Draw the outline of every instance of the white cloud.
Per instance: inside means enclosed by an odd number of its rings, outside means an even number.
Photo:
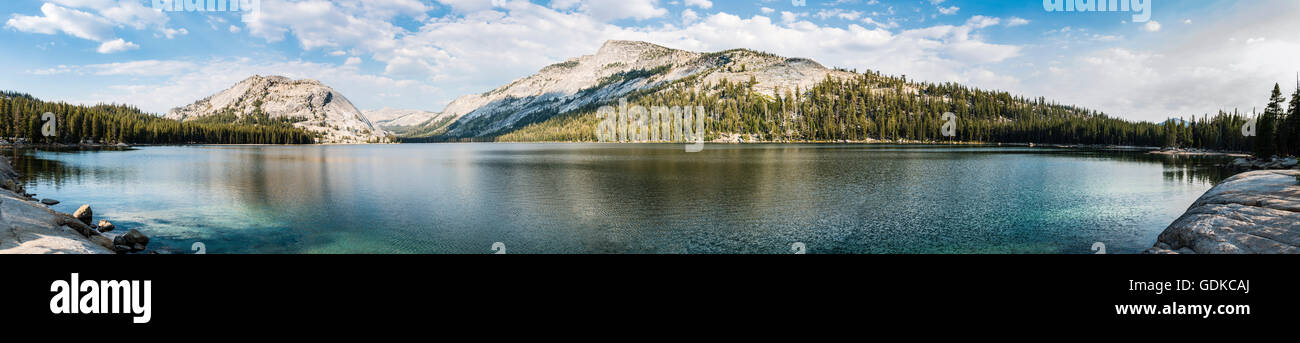
[[[695,6],[704,9],[710,9],[713,5],[710,0],[685,0],[685,6]]]
[[[97,10],[99,14],[117,25],[131,27],[138,30],[142,30],[148,27],[154,27],[165,30],[168,18],[161,10],[157,10],[150,7],[145,7],[141,1],[124,0],[122,1],[103,1],[111,4],[106,5],[88,6]],[[80,2],[75,0],[55,0],[55,2]]]
[[[131,50],[134,50],[140,48],[137,44],[123,40],[125,39],[118,38],[118,39],[107,41],[101,44],[97,50],[98,53],[105,54],[109,54]]]
[[[6,22],[6,26],[22,32],[46,34],[56,34],[60,32],[82,39],[97,41],[108,41],[113,35],[112,24],[106,20],[91,13],[63,7],[50,3],[46,3],[41,6],[41,11],[44,16],[35,16],[15,15]]]
[[[1162,25],[1157,21],[1152,20],[1152,21],[1147,22],[1143,27],[1143,29],[1149,32],[1157,32],[1161,30],[1162,29]]]
[[[246,25],[250,35],[274,42],[283,40],[286,34],[293,33],[303,48],[308,50],[327,47],[358,46],[369,49],[390,49],[398,33],[402,30],[388,22],[384,15],[395,15],[395,12],[387,11],[370,12],[354,10],[350,11],[333,3],[321,1],[289,2],[282,0],[263,0],[262,10],[253,16]]]
[[[100,76],[138,76],[142,77],[157,76],[164,76],[173,75],[196,69],[197,65],[191,62],[181,61],[142,60],[138,61],[88,65],[77,68],[78,73]]]
[[[271,42],[293,39],[301,48],[340,58],[327,63],[284,61],[282,57],[265,57],[261,60],[218,58],[198,66],[171,61],[143,61],[81,66],[47,66],[26,72],[31,75],[71,75],[112,79],[116,84],[95,94],[96,100],[138,104],[151,111],[163,111],[228,87],[253,73],[318,78],[345,93],[361,107],[393,106],[436,110],[455,96],[481,92],[535,72],[548,64],[596,51],[606,39],[634,39],[697,52],[743,47],[794,57],[809,57],[830,66],[873,70],[934,82],[952,81],[1077,104],[1130,118],[1149,119],[1261,105],[1271,83],[1291,80],[1300,68],[1300,40],[1299,3],[1292,0],[1259,0],[1260,4],[1232,7],[1210,19],[1163,32],[1158,22],[1138,23],[1137,29],[1162,34],[1140,34],[1128,25],[1114,31],[1092,26],[1052,30],[1040,44],[1008,45],[989,40],[981,31],[994,25],[1021,26],[1030,22],[1016,17],[973,16],[962,24],[928,26],[917,18],[893,17],[894,9],[862,10],[857,19],[830,24],[808,21],[824,11],[827,18],[847,18],[855,12],[822,6],[781,11],[763,6],[758,16],[744,17],[726,13],[710,14],[684,1],[642,0],[627,1],[555,0],[540,5],[518,0],[372,0],[263,0],[263,12],[243,27],[211,24],[213,30],[239,32]],[[11,14],[4,27],[27,33],[70,36],[97,42],[104,53],[138,49],[135,36],[117,36],[123,30],[144,28],[155,35],[171,37],[187,33],[184,27],[167,28],[167,17],[144,7],[113,0],[45,0],[39,14]],[[414,18],[416,27],[407,29],[392,24],[397,16]],[[662,5],[686,7],[679,22]],[[428,12],[438,8],[450,10],[449,16],[428,19]],[[951,1],[926,0],[933,6],[954,5]]]
[[[1001,22],[1000,18],[989,17],[977,15],[972,17],[967,20],[967,25],[977,29],[984,28],[992,26],[997,25]]]
[[[814,16],[823,20],[831,18],[837,18],[852,21],[862,17],[863,13],[859,11],[843,10],[844,9],[834,8],[836,9],[822,10],[818,11]]]
[[[781,16],[782,22],[788,23],[792,23],[798,21],[802,17],[807,16],[806,12],[797,13],[786,11],[782,11]]]
[[[1293,32],[1300,32],[1300,21],[1293,20],[1300,12],[1300,3],[1292,1],[1274,1],[1250,6],[1241,6],[1221,14],[1222,18],[1167,32],[1169,36],[1129,46],[1102,46],[1061,56],[1055,69],[1042,68],[1043,76],[1033,78],[1018,90],[1067,103],[1081,105],[1130,119],[1157,121],[1173,116],[1212,114],[1221,109],[1248,112],[1253,108],[1262,108],[1274,83],[1280,83],[1285,87],[1295,80],[1295,71],[1300,69],[1300,39]]]
[[[494,0],[437,0],[438,2],[450,7],[455,10],[461,12],[472,12],[490,9],[495,6],[493,4]],[[576,0],[563,1],[566,2],[576,2]]]
[[[421,0],[338,0],[339,5],[344,8],[361,12],[363,17],[378,18],[392,18],[400,16],[406,16],[418,20],[424,20],[428,18],[427,13],[435,8]]]
[[[27,71],[28,74],[35,75],[43,76],[54,75],[60,75],[69,73],[73,72],[72,68],[66,65],[59,65],[59,66],[52,68],[32,70]]]
[[[72,8],[92,9],[101,16],[116,25],[130,27],[140,30],[149,27],[164,27],[169,20],[162,11],[145,6],[146,2],[127,0],[47,0],[48,2]]]
[[[163,111],[228,87],[253,73],[317,78],[340,89],[360,106],[382,106],[436,109],[456,96],[489,90],[563,59],[593,53],[608,39],[642,40],[691,51],[715,51],[743,47],[794,57],[809,57],[830,66],[876,70],[931,81],[975,82],[981,85],[1017,85],[1016,77],[997,73],[986,66],[1020,56],[1020,47],[988,42],[976,32],[1001,22],[998,18],[975,16],[962,25],[940,25],[899,31],[897,22],[880,23],[858,11],[831,10],[818,15],[852,20],[840,27],[806,22],[809,12],[781,12],[780,16],[759,15],[746,18],[727,13],[705,14],[683,8],[681,26],[669,24],[624,27],[611,24],[610,20],[656,18],[667,13],[656,0],[600,1],[558,0],[542,5],[521,1],[490,2],[438,1],[454,11],[451,16],[427,19],[413,31],[390,24],[395,16],[421,17],[428,8],[402,1],[304,1],[264,0],[263,10],[242,28],[234,26],[228,31],[245,33],[272,43],[293,37],[302,49],[347,58],[341,65],[224,59],[190,68],[156,61],[114,68],[119,71],[102,76],[126,77],[153,68],[153,77],[167,77],[164,83],[123,83],[98,94],[106,101],[134,103],[152,111]],[[358,69],[364,57],[382,68],[382,76],[368,75]],[[91,74],[89,67],[32,71],[53,74],[69,69]],[[139,48],[123,40],[107,51]]]
[[[301,61],[276,61],[256,62],[245,58],[235,59],[215,59],[196,64],[180,61],[152,61],[148,63],[169,69],[170,74],[160,76],[162,80],[151,80],[110,82],[108,86],[89,95],[90,100],[74,101],[89,104],[105,102],[126,103],[136,105],[148,112],[163,113],[172,108],[185,105],[225,89],[252,75],[280,75],[297,79],[309,78],[319,80],[346,95],[350,101],[360,108],[379,108],[384,106],[419,109],[435,109],[426,99],[448,96],[439,89],[413,81],[399,80],[362,73],[355,65],[333,65]],[[135,66],[122,66],[118,68],[106,66],[94,66],[76,67],[89,72],[100,70],[131,69],[144,71],[148,65],[142,64]]]
[[[558,9],[573,9],[582,4],[582,0],[552,0],[550,4],[551,8]]]
[[[867,17],[862,20],[863,23],[870,24],[880,28],[889,29],[893,29],[899,27],[899,25],[896,21],[891,21],[887,23],[882,23],[875,20],[873,18]]]
[[[161,36],[171,39],[177,36],[183,35],[187,35],[189,33],[187,29],[183,28],[179,29],[172,29],[168,28],[161,31]]]
[[[167,27],[168,17],[159,10],[143,6],[143,2],[131,0],[50,0],[41,6],[42,16],[14,15],[6,22],[6,26],[22,32],[46,34],[54,34],[63,33],[75,37],[102,43],[97,51],[101,53],[110,53],[139,48],[136,44],[115,37],[114,28],[129,28],[137,30],[154,29],[158,37],[174,38],[175,36],[189,34],[185,28],[175,29]]]
[[[666,13],[655,0],[601,1],[558,0],[542,5],[521,1],[479,3],[464,1],[440,1],[458,11],[452,16],[430,19],[413,32],[391,25],[381,17],[344,5],[315,1],[289,3],[281,0],[264,0],[263,13],[246,25],[248,34],[274,42],[294,36],[305,50],[323,49],[326,54],[366,56],[383,67],[383,75],[399,80],[412,80],[422,85],[447,85],[449,95],[480,93],[536,71],[549,64],[596,51],[608,39],[642,40],[675,48],[697,51],[716,51],[741,47],[773,52],[780,55],[812,58],[831,66],[876,70],[934,81],[971,81],[977,79],[1009,85],[1011,76],[989,77],[980,66],[1013,58],[1020,54],[1020,47],[986,42],[973,32],[1000,23],[998,18],[976,16],[961,26],[943,25],[896,32],[897,23],[880,24],[856,11],[828,10],[818,16],[848,19],[875,27],[868,28],[852,23],[842,27],[824,26],[801,20],[810,13],[782,12],[779,20],[761,15],[745,18],[726,13],[704,15],[690,9],[682,10],[682,27],[668,25],[621,27],[607,22],[614,19],[652,18]]]
[[[580,8],[597,20],[604,21],[629,18],[639,20],[644,20],[663,16],[668,13],[666,9],[658,7],[658,0],[623,0],[613,1],[591,0],[589,1],[584,1]]]
[[[682,10],[682,19],[684,23],[689,24],[699,20],[699,15],[694,11],[690,9]]]

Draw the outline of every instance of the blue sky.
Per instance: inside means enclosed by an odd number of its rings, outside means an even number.
[[[484,92],[562,60],[595,52],[606,39],[643,40],[675,48],[704,52],[744,47],[792,57],[809,57],[829,66],[875,70],[927,81],[953,81],[1095,108],[1120,117],[1147,121],[1227,109],[1261,107],[1274,81],[1290,91],[1300,64],[1300,0],[1148,0],[1150,21],[1134,22],[1134,12],[1047,12],[1042,0],[871,0],[807,1],[802,7],[790,0],[725,1],[721,0],[261,0],[257,12],[166,12],[154,9],[151,0],[16,0],[0,2],[4,49],[0,51],[0,89],[24,91],[45,99],[84,103],[130,103],[156,113],[203,98],[256,73],[319,79],[339,90],[363,110],[387,107],[438,111],[457,96]]]

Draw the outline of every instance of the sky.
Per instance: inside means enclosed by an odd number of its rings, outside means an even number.
[[[458,96],[485,92],[569,58],[592,54],[608,39],[643,40],[673,48],[704,52],[743,48],[817,60],[826,66],[875,71],[931,82],[953,82],[1088,107],[1125,119],[1151,121],[1237,109],[1262,109],[1275,82],[1289,94],[1295,89],[1300,55],[1300,0],[1148,0],[1145,11],[1048,11],[1043,0],[748,0],[261,0],[236,12],[157,10],[153,0],[8,0],[1,2],[0,89],[29,93],[42,99],[84,104],[108,103],[131,104],[155,114],[202,99],[255,74],[318,79],[341,92],[361,109],[397,108],[439,111]]]

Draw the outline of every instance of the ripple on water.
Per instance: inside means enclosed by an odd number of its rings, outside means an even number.
[[[504,242],[512,253],[788,253],[793,242],[805,243],[810,253],[1089,253],[1093,242],[1105,242],[1110,252],[1136,252],[1151,245],[1156,235],[1202,193],[1228,174],[1211,167],[1218,159],[1172,159],[1135,153],[1016,148],[834,145],[710,145],[703,153],[687,154],[674,145],[505,144],[434,144],[337,147],[325,146],[148,147],[129,151],[81,152],[24,151],[14,162],[37,194],[64,201],[63,206],[92,202],[98,214],[126,228],[139,228],[154,238],[155,249],[186,253],[194,242],[204,242],[211,253],[489,253],[492,243]]]

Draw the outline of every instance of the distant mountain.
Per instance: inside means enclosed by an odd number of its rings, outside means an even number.
[[[447,106],[443,113],[455,122],[429,124],[414,132],[413,137],[436,135],[455,137],[476,137],[500,135],[585,106],[610,102],[633,93],[687,78],[715,84],[724,79],[735,81],[748,80],[752,77],[763,87],[756,88],[758,92],[772,95],[776,89],[806,89],[829,76],[845,78],[856,75],[847,71],[829,69],[809,59],[788,58],[742,49],[711,53],[701,53],[672,49],[650,43],[634,41],[608,41],[593,55],[579,57],[546,67],[539,72],[488,92],[460,97]]]
[[[743,48],[706,53],[677,50],[645,42],[608,41],[593,55],[579,57],[545,67],[538,72],[485,93],[464,96],[450,103],[443,112],[445,120],[427,124],[402,136],[403,141],[596,141],[597,107],[618,104],[621,98],[640,106],[704,106],[705,140],[726,142],[771,141],[937,142],[942,141],[1158,146],[1164,142],[1159,125],[1147,122],[1130,122],[1085,108],[993,90],[984,90],[955,83],[932,83],[868,70],[862,72],[827,67],[807,58],[789,58]]]
[[[10,118],[0,122],[0,144],[18,143],[76,145],[160,144],[312,144],[317,142],[311,133],[288,124],[274,124],[268,125],[237,123],[220,123],[200,121],[180,122],[144,112],[133,106],[121,104],[77,105],[59,101],[45,101],[24,93],[7,91],[0,91],[0,118]],[[59,123],[50,127],[56,129],[56,136],[46,136],[44,130],[45,126],[37,124],[42,122]],[[55,118],[47,118],[46,113],[53,113]]]
[[[409,110],[385,108],[378,110],[364,110],[363,114],[372,121],[373,124],[387,131],[397,134],[401,134],[444,117],[441,113],[418,110]]]
[[[170,110],[164,117],[185,122],[211,122],[253,124],[289,124],[315,134],[317,143],[381,143],[390,141],[389,133],[370,122],[368,118],[340,93],[316,80],[294,80],[279,76],[254,76],[240,82],[228,89],[189,105]]]

